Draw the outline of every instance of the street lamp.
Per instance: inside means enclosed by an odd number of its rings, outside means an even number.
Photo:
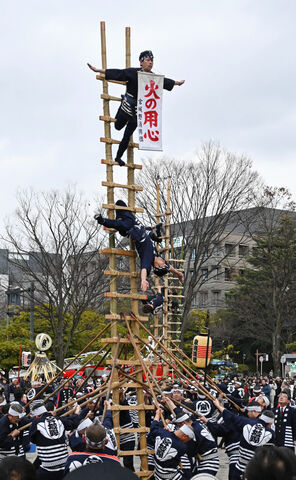
[[[7,321],[6,326],[8,329],[9,323],[9,316],[14,315],[14,310],[10,312],[9,310],[9,306],[14,304],[17,305],[21,305],[20,299],[20,295],[25,293],[29,293],[30,303],[30,340],[34,340],[34,313],[35,297],[34,299],[35,285],[33,281],[32,281],[27,289],[21,289],[18,287],[14,288],[10,288],[6,291],[8,311],[7,312]],[[15,300],[13,303],[12,299]]]

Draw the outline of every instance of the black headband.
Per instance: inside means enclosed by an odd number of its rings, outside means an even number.
[[[149,51],[142,52],[139,57],[139,61],[141,62],[146,58],[151,58],[153,60],[154,57],[152,51],[149,50]]]

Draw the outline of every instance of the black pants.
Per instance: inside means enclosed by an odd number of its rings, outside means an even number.
[[[39,480],[62,480],[64,475],[64,470],[54,471],[51,472],[41,468],[40,466],[36,472],[36,479]]]
[[[123,137],[121,141],[117,152],[115,162],[117,158],[120,159],[126,150],[128,146],[130,138],[133,133],[137,127],[137,119],[136,115],[131,116],[124,112],[120,107],[117,112],[116,116],[115,129],[120,130],[125,126],[126,126]]]
[[[124,456],[124,453],[122,453],[122,457],[124,466],[132,471],[135,471],[133,463],[134,456],[132,455],[128,455]],[[132,450],[136,449],[135,448],[135,441],[130,441],[119,445],[122,452]]]

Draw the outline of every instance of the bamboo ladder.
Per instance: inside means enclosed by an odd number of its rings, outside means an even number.
[[[159,337],[162,326],[162,341],[165,348],[170,352],[176,350],[170,341],[171,339],[178,343],[180,340],[178,336],[181,323],[182,305],[184,297],[183,292],[184,287],[181,285],[175,285],[176,281],[175,277],[165,275],[164,280],[164,305],[163,312],[158,315],[162,314],[162,325],[159,324],[159,318],[157,314],[154,326],[154,336]],[[167,195],[166,208],[164,213],[160,213],[160,194],[159,183],[157,186],[157,208],[156,219],[158,224],[162,218],[165,218],[165,235],[162,237],[165,241],[165,245],[164,249],[165,253],[165,260],[173,264],[174,267],[182,271],[184,260],[174,258],[174,252],[172,247],[172,254],[170,255],[171,240],[170,236],[171,216],[173,213],[171,210],[171,182],[168,180]],[[178,298],[179,305],[177,313],[173,313],[169,307],[174,298]],[[166,376],[169,370],[166,363],[163,368],[164,373]],[[177,295],[173,294],[171,290],[178,290]],[[158,284],[158,279],[156,279],[156,284]],[[172,369],[170,373],[174,373]]]
[[[137,370],[134,383],[126,383],[120,386],[136,387],[137,391],[137,406],[119,405],[118,368],[112,370],[112,385],[113,405],[112,405],[114,429],[119,447],[119,433],[132,433],[139,434],[139,450],[125,451],[118,450],[118,456],[137,455],[141,457],[141,470],[135,473],[140,477],[150,477],[152,473],[148,469],[148,456],[146,435],[149,431],[145,422],[145,410],[155,409],[153,405],[145,405],[143,389],[139,382],[143,380],[143,371],[140,359],[136,351],[133,360],[120,359],[117,355],[118,349],[118,343],[131,345],[137,344],[141,347],[141,342],[135,337],[132,344],[130,338],[119,338],[118,333],[118,322],[124,320],[118,311],[117,306],[118,299],[123,298],[130,299],[132,310],[139,319],[147,322],[148,316],[138,316],[138,300],[147,299],[146,295],[138,294],[138,280],[140,276],[136,269],[136,253],[132,241],[130,241],[129,250],[115,249],[115,235],[113,229],[109,229],[109,248],[101,250],[100,254],[109,255],[109,269],[103,273],[110,277],[110,291],[104,295],[110,299],[110,313],[105,315],[106,320],[111,322],[111,337],[102,339],[103,343],[111,346],[112,359],[109,363],[122,368],[126,364],[134,366]],[[109,218],[113,219],[116,209],[127,209],[135,213],[144,211],[135,207],[135,192],[143,189],[135,184],[135,170],[143,167],[134,163],[134,148],[139,147],[131,138],[127,152],[127,184],[115,183],[113,177],[113,165],[119,168],[112,158],[112,145],[120,143],[111,137],[111,124],[116,120],[110,116],[110,101],[120,102],[122,98],[109,95],[107,82],[104,75],[99,75],[95,77],[103,83],[103,92],[100,97],[103,101],[103,116],[98,117],[104,122],[104,136],[99,140],[105,144],[105,158],[101,162],[106,165],[106,174],[107,180],[102,182],[102,186],[107,187],[107,204],[103,204],[103,208],[107,209]],[[121,410],[134,410],[138,410],[139,418],[139,428],[121,429],[119,422],[119,414]],[[119,207],[114,204],[114,189],[128,189],[128,207]],[[105,22],[101,22],[100,26],[101,34],[101,46],[102,68],[107,69]],[[130,27],[125,28],[126,69],[130,67],[131,62]],[[117,279],[123,276],[130,281],[130,293],[122,294],[117,292]],[[118,271],[116,267],[116,259],[126,256],[129,261],[129,272]],[[131,322],[133,335],[140,335],[139,325],[132,316],[124,316]],[[112,83],[125,84],[125,82],[112,81]]]

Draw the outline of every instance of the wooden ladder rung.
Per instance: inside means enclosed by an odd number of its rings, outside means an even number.
[[[112,313],[114,314],[107,314],[105,315],[105,319],[110,320],[122,320],[122,317],[118,314]],[[148,321],[149,317],[150,316],[145,316],[137,315],[137,318],[141,321]],[[135,321],[134,317],[129,315],[126,315],[126,319],[128,320]]]
[[[115,292],[105,292],[105,297],[110,298],[128,298],[136,300],[147,300],[147,295],[135,294],[123,294]]]
[[[155,218],[161,217],[167,215],[171,215],[175,212],[172,211],[168,211],[170,212],[160,213],[156,215],[152,217]],[[165,224],[167,225],[163,225],[166,226],[170,226],[170,224]]]
[[[115,123],[116,119],[110,116],[106,116],[102,115],[104,116],[99,116],[99,119],[105,122],[114,123]]]
[[[122,100],[122,98],[121,97],[117,97],[109,95],[110,94],[103,94],[105,93],[101,94],[100,98],[104,100],[112,101],[116,101],[121,102]]]
[[[146,450],[138,450],[124,451],[118,450],[117,455],[118,456],[137,456],[141,456],[146,455],[149,453],[150,455],[150,449],[149,451],[145,449]],[[141,473],[143,472],[134,472],[137,474]],[[152,450],[151,452],[153,452]],[[151,473],[150,471],[149,473]]]
[[[168,294],[168,298],[185,298],[185,296],[183,295],[176,295]]]
[[[178,259],[170,258],[170,261],[180,262],[181,263],[185,263],[186,260],[182,259]]]
[[[107,249],[100,250],[99,253],[102,254],[110,255],[110,254],[122,256],[127,256],[134,257],[136,256],[136,252],[135,251],[125,250],[113,248],[105,248]]]
[[[152,476],[153,474],[154,476],[154,471],[144,470],[142,471],[135,471],[134,474],[139,477],[146,477],[147,480],[149,480]],[[154,453],[154,452],[155,451],[151,452]]]
[[[127,163],[122,167],[125,167],[133,169],[142,169],[142,165],[136,164],[131,164]],[[118,162],[116,162],[109,160],[102,159],[101,162],[103,164],[115,166],[115,165],[119,165]]]
[[[111,405],[111,408],[109,408],[113,411],[124,410],[155,410],[155,406],[153,405],[140,404],[138,405]]]
[[[135,272],[129,273],[131,272],[123,272],[111,270],[112,271],[105,270],[104,273],[105,275],[114,276],[124,276],[134,278],[140,278],[140,274]]]
[[[116,337],[112,337],[110,338],[105,338],[101,339],[101,342],[104,343],[116,343],[118,342],[118,338]],[[130,344],[130,340],[126,338],[120,338],[119,343]],[[141,343],[141,344],[143,343],[136,339],[135,340],[136,343]]]
[[[103,203],[102,208],[106,209],[117,210],[121,210],[130,211],[136,213],[144,213],[144,209],[140,208],[130,207],[128,206],[126,207],[113,204],[104,204]]]
[[[125,185],[117,183],[112,182],[102,181],[101,184],[103,186],[114,188],[119,188],[128,189],[134,191],[143,191],[143,187],[134,185]]]
[[[114,427],[116,428],[113,428],[114,433],[146,433],[150,432],[150,428],[146,427],[139,427],[123,429],[119,427]]]
[[[110,138],[102,137],[100,139],[101,142],[111,144],[120,144],[120,142],[121,141]],[[139,146],[139,144],[137,143],[131,142],[130,141],[128,146],[134,148],[138,148]]]
[[[105,75],[96,75],[96,79],[98,80],[105,81],[112,83],[124,85],[128,84],[127,83],[126,81],[121,81],[113,80],[109,79],[111,80],[106,80]]]
[[[129,383],[120,383],[120,388],[143,388],[138,384],[140,383],[130,381]]]

